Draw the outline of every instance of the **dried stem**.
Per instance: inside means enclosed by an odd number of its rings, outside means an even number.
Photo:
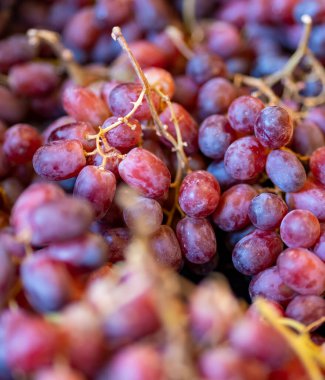
[[[184,57],[188,60],[189,60],[194,56],[194,52],[188,47],[184,40],[184,37],[182,33],[179,29],[174,26],[170,26],[166,28],[166,32],[177,48]]]

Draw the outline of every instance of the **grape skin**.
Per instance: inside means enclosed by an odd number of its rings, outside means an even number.
[[[314,151],[310,158],[310,167],[311,171],[314,176],[321,184],[325,186],[325,147],[321,147]]]
[[[313,252],[323,261],[325,262],[325,224],[321,222],[320,227],[320,236],[315,245],[313,248]]]
[[[306,325],[308,325],[322,318],[325,314],[325,299],[319,296],[309,295],[301,295],[295,297],[288,305],[285,312],[287,317],[294,319]]]

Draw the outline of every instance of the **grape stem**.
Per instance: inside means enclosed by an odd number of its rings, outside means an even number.
[[[174,26],[168,26],[165,31],[179,51],[187,60],[189,60],[194,57],[194,52],[188,47],[184,40],[184,37],[179,29]]]

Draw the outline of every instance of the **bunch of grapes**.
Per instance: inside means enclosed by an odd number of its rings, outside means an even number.
[[[325,101],[324,37],[325,7],[321,0],[262,0],[201,1],[125,0],[5,1],[0,13],[0,99],[0,379],[73,380],[254,380],[321,380],[325,373],[325,345],[323,324],[325,320]],[[18,23],[11,22],[15,13]]]

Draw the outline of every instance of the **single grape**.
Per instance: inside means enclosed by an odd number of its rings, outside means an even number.
[[[236,244],[243,238],[251,233],[256,230],[255,226],[254,226],[250,224],[246,227],[242,229],[237,231],[227,232],[225,235],[225,244],[227,248],[230,252],[232,252]]]
[[[241,0],[232,0],[234,1],[227,2],[221,5],[216,14],[218,19],[234,25],[239,28],[243,27],[247,19],[247,15],[248,11],[246,2]]]
[[[91,124],[84,122],[74,122],[65,124],[57,128],[50,133],[47,139],[48,143],[55,141],[66,140],[76,140],[80,141],[85,151],[89,152],[93,151],[96,147],[96,143],[94,139],[90,140],[88,139],[88,135],[95,135],[97,132],[95,128]]]
[[[235,267],[238,271],[246,275],[255,275],[264,270],[272,266],[276,261],[283,249],[283,244],[278,234],[272,231],[263,231],[257,229],[240,240],[236,245],[232,253],[232,260]]]
[[[187,76],[183,75],[183,76],[179,75],[174,77],[175,85],[175,93],[173,97],[173,101],[180,104],[188,110],[190,110],[196,106],[196,102],[198,94],[199,87],[192,79]]]
[[[196,121],[192,117],[188,111],[186,111],[184,107],[176,103],[172,103],[173,113],[172,115],[171,109],[168,107],[161,113],[159,117],[162,123],[167,126],[167,132],[173,136],[176,141],[177,139],[177,135],[173,118],[173,114],[174,114],[178,122],[179,129],[183,142],[187,144],[184,146],[184,150],[188,155],[192,155],[198,151],[198,127]],[[162,136],[160,139],[167,147],[172,147],[171,143],[166,139]]]
[[[199,130],[198,141],[201,152],[206,156],[216,160],[219,160],[223,158],[226,151],[229,146],[236,138],[236,133],[232,129],[229,124],[228,120],[225,116],[219,115],[211,115],[203,121],[201,125]]]
[[[323,106],[317,106],[319,107],[314,107],[309,109],[307,114],[305,118],[311,121],[315,124],[325,133],[325,107]]]
[[[109,261],[113,263],[124,260],[126,250],[129,245],[131,241],[131,235],[130,231],[126,228],[120,227],[122,228],[111,228],[104,232],[103,236],[108,245],[109,249]]]
[[[248,225],[249,223],[248,211],[251,201],[257,194],[256,190],[252,187],[248,185],[243,184],[233,186],[226,191],[222,194],[217,208],[213,215],[213,221],[221,230],[226,231],[234,231],[242,229]]]
[[[321,231],[320,236],[315,245],[313,248],[313,252],[323,261],[325,262],[325,223],[321,223],[320,226]]]
[[[95,214],[98,219],[102,218],[107,212],[114,198],[116,187],[116,179],[113,173],[102,168],[88,165],[81,170],[76,180],[73,192],[74,196],[88,200],[93,207]]]
[[[301,0],[295,5],[294,12],[295,19],[297,22],[301,22],[301,20],[302,16],[306,14],[310,16],[311,17],[314,24],[321,23],[324,21],[325,17],[325,5],[323,1],[321,0]]]
[[[254,133],[254,128],[255,122],[259,113],[263,110],[264,104],[257,98],[250,96],[240,96],[231,103],[228,112],[228,117],[231,127],[236,131],[242,134],[248,135]]]
[[[75,177],[82,169],[86,164],[86,160],[81,142],[76,140],[63,140],[59,141],[54,141],[39,148],[35,153],[33,159],[33,165],[36,173],[42,177],[51,180],[57,181]]]
[[[123,158],[123,157],[122,153],[118,150],[112,147],[109,147],[109,149],[106,149],[105,146],[102,146],[102,150],[105,154],[105,161],[102,155],[98,152],[96,154],[88,156],[87,159],[87,165],[92,165],[103,168],[107,171],[111,172],[115,175],[116,179],[120,178],[118,167],[121,162]]]
[[[129,1],[119,0],[98,0],[95,6],[95,10],[96,18],[106,26],[107,24],[110,27],[121,24],[129,18],[131,11],[130,5],[131,5]]]
[[[275,194],[269,193],[262,193],[254,198],[251,202],[248,211],[248,215],[253,225],[258,228],[262,230],[273,230],[280,226],[281,221],[288,212],[288,208],[286,204],[281,197]]]
[[[145,196],[151,198],[162,198],[168,191],[171,181],[171,176],[169,170],[161,160],[153,154],[142,148],[133,148],[126,156],[119,166],[119,173],[122,179],[131,187],[135,189]]]
[[[321,184],[325,186],[325,147],[320,147],[322,148],[319,148],[313,152],[310,158],[310,167],[311,171],[314,176]]]
[[[226,190],[232,186],[238,183],[239,181],[231,176],[226,170],[225,167],[223,159],[222,161],[215,161],[211,162],[207,168],[207,171],[213,175],[218,182],[222,191]]]
[[[265,108],[259,113],[255,122],[254,131],[255,135],[262,145],[268,148],[277,149],[288,144],[290,142],[293,132],[293,126],[292,121],[288,112],[284,108],[276,106],[271,106]]]
[[[194,171],[189,174],[183,179],[179,192],[179,198],[178,200],[181,208],[186,214],[192,217],[206,217],[214,212],[219,202],[220,196],[220,187],[217,181],[213,176],[213,175],[204,170],[200,170],[198,171]]]
[[[4,141],[3,148],[6,155],[9,161],[14,164],[23,164],[31,161],[35,152],[42,144],[42,138],[37,129],[27,124],[16,124],[7,130],[4,137]]]
[[[259,174],[263,172],[266,161],[266,153],[264,148],[256,138],[252,136],[248,136],[237,139],[229,146],[225,153],[224,162],[226,171],[234,178],[241,180],[247,180],[255,178]]]
[[[178,222],[176,229],[177,236],[183,255],[190,263],[199,264],[203,264],[208,262],[217,254],[217,244],[215,234],[211,225],[207,219],[185,217]]]
[[[165,29],[169,25],[173,22],[174,12],[169,3],[167,3],[163,0],[134,0],[134,4],[135,20],[145,31],[149,32],[160,31]]]
[[[173,96],[175,92],[175,83],[172,75],[166,70],[161,68],[154,67],[150,67],[143,70],[146,77],[151,87],[159,89],[162,93],[163,93],[169,97],[171,99]]]
[[[274,150],[269,153],[266,162],[266,170],[267,174],[274,184],[278,187],[283,191],[288,192],[297,192],[303,187],[306,180],[306,173],[304,167],[298,159],[293,152],[282,150]]]
[[[296,296],[296,293],[283,282],[279,274],[277,267],[273,266],[262,271],[253,277],[250,283],[249,287],[249,291],[251,299],[253,300],[257,297],[261,296],[269,300],[272,300],[281,304],[289,302],[292,298]]]
[[[288,247],[296,248],[294,247],[308,248],[312,247],[316,242],[320,236],[320,225],[318,220],[314,214],[307,210],[303,210],[295,209],[297,210],[290,211],[283,219],[281,223],[280,230],[281,238]]]
[[[321,129],[313,122],[307,119],[305,119],[296,125],[293,135],[292,140],[292,147],[294,151],[302,155],[311,155],[315,150],[324,146],[325,144],[325,139]]]
[[[45,143],[48,143],[49,136],[57,129],[65,125],[70,124],[76,122],[76,120],[70,116],[61,116],[48,125],[44,130],[42,134],[43,134],[43,139]]]
[[[279,273],[284,283],[289,287],[298,293],[304,295],[321,295],[325,290],[325,263],[320,260],[316,255],[304,248],[289,248],[284,251],[281,254],[278,258],[277,263]]]
[[[288,305],[285,312],[287,317],[294,319],[306,325],[308,325],[324,317],[325,313],[325,300],[321,296],[309,295],[299,295],[294,298]]]

